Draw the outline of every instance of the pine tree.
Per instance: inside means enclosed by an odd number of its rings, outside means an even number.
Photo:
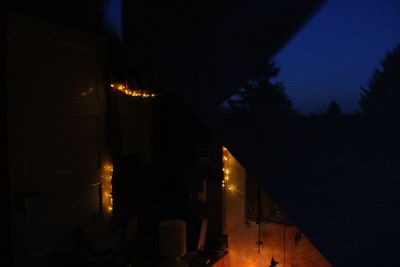
[[[375,69],[369,81],[368,88],[369,89],[361,88],[362,92],[359,104],[363,113],[368,116],[382,119],[383,118],[393,121],[397,121],[400,117],[400,44],[397,44],[393,49],[386,53],[385,57],[380,61],[381,69],[375,68]]]
[[[242,88],[239,91],[236,98],[228,100],[228,103],[230,111],[230,115],[237,117],[252,118],[260,118],[272,120],[278,120],[295,114],[292,103],[284,91],[284,85],[278,82],[275,83],[270,80],[277,77],[279,73],[279,68],[276,67],[275,63],[269,63],[266,72],[260,77],[250,81]]]
[[[328,118],[338,118],[342,116],[343,115],[340,107],[339,104],[334,101],[332,101],[327,108],[325,114]]]

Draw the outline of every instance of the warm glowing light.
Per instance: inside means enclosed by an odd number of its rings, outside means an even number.
[[[156,97],[157,95],[157,94],[146,92],[148,91],[140,90],[137,89],[135,90],[130,89],[127,85],[120,83],[111,83],[110,86],[115,89],[116,89],[125,94],[128,95],[136,97],[149,98]]]
[[[107,218],[111,215],[112,215],[113,207],[112,183],[113,171],[113,165],[109,163],[107,163],[103,166],[102,185],[103,196],[102,198],[103,210]]]
[[[113,169],[113,166],[110,164],[106,164],[104,167],[105,170],[107,171],[111,171],[112,173]]]
[[[229,185],[228,188],[229,191],[234,192],[236,191],[236,186],[234,185]]]
[[[90,95],[94,92],[94,88],[92,87],[89,88],[81,92],[80,95],[81,97],[85,97]]]
[[[231,172],[229,168],[229,153],[228,151],[224,146],[222,151],[223,167],[222,169],[223,173],[222,187],[227,189],[227,190],[232,192],[236,191],[236,190],[235,186],[229,183],[230,177],[229,175]]]

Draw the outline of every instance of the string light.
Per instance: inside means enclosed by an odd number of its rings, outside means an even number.
[[[228,183],[230,179],[229,175],[231,172],[228,165],[229,161],[229,154],[228,150],[224,147],[222,149],[223,169],[222,167],[223,175],[222,186],[223,188],[227,188],[227,190],[232,192],[236,191],[236,189],[235,185]]]
[[[228,188],[229,191],[234,192],[236,191],[236,186],[234,185],[229,185]]]
[[[112,215],[113,207],[112,181],[113,175],[113,165],[109,163],[106,163],[103,168],[102,183],[103,197],[102,201],[105,215],[108,216]]]
[[[88,88],[88,89],[81,92],[80,95],[81,97],[85,97],[90,95],[94,92],[94,88],[92,87]]]
[[[152,98],[157,96],[157,94],[153,93],[149,93],[143,90],[132,90],[127,86],[121,83],[111,83],[110,86],[115,89],[118,90],[124,94],[136,97],[148,98]]]

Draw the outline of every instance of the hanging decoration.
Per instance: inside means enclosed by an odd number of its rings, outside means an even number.
[[[298,230],[295,234],[294,240],[295,244],[295,247],[297,247],[302,238],[302,234],[300,230]]]
[[[275,262],[273,255],[272,257],[270,267],[275,267],[280,263],[276,261]]]
[[[262,231],[261,227],[262,229],[261,223],[258,223],[259,230],[258,235],[258,239],[256,243],[258,247],[258,254],[262,253],[261,252],[261,248],[263,244],[262,237]]]
[[[262,209],[261,204],[262,206],[261,195],[261,191],[259,186],[257,185],[257,206],[258,207],[257,214],[257,219],[256,223],[257,223],[259,228],[258,235],[258,239],[256,243],[258,247],[258,254],[260,254],[261,250],[261,246],[263,245],[262,236],[262,228],[261,215]]]

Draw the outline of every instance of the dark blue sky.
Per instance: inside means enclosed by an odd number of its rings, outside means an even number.
[[[360,94],[359,86],[366,86],[369,78],[374,68],[379,66],[379,61],[385,54],[387,50],[392,48],[400,39],[400,0],[329,0],[322,8],[278,54],[274,59],[281,68],[281,72],[277,80],[282,81],[288,94],[297,110],[303,113],[320,112],[333,100],[339,103],[345,112],[351,112],[358,109],[358,101]]]
[[[105,12],[104,17],[105,22],[106,22],[111,25],[111,26],[119,35],[121,38],[123,29],[122,26],[122,0],[106,0]]]

